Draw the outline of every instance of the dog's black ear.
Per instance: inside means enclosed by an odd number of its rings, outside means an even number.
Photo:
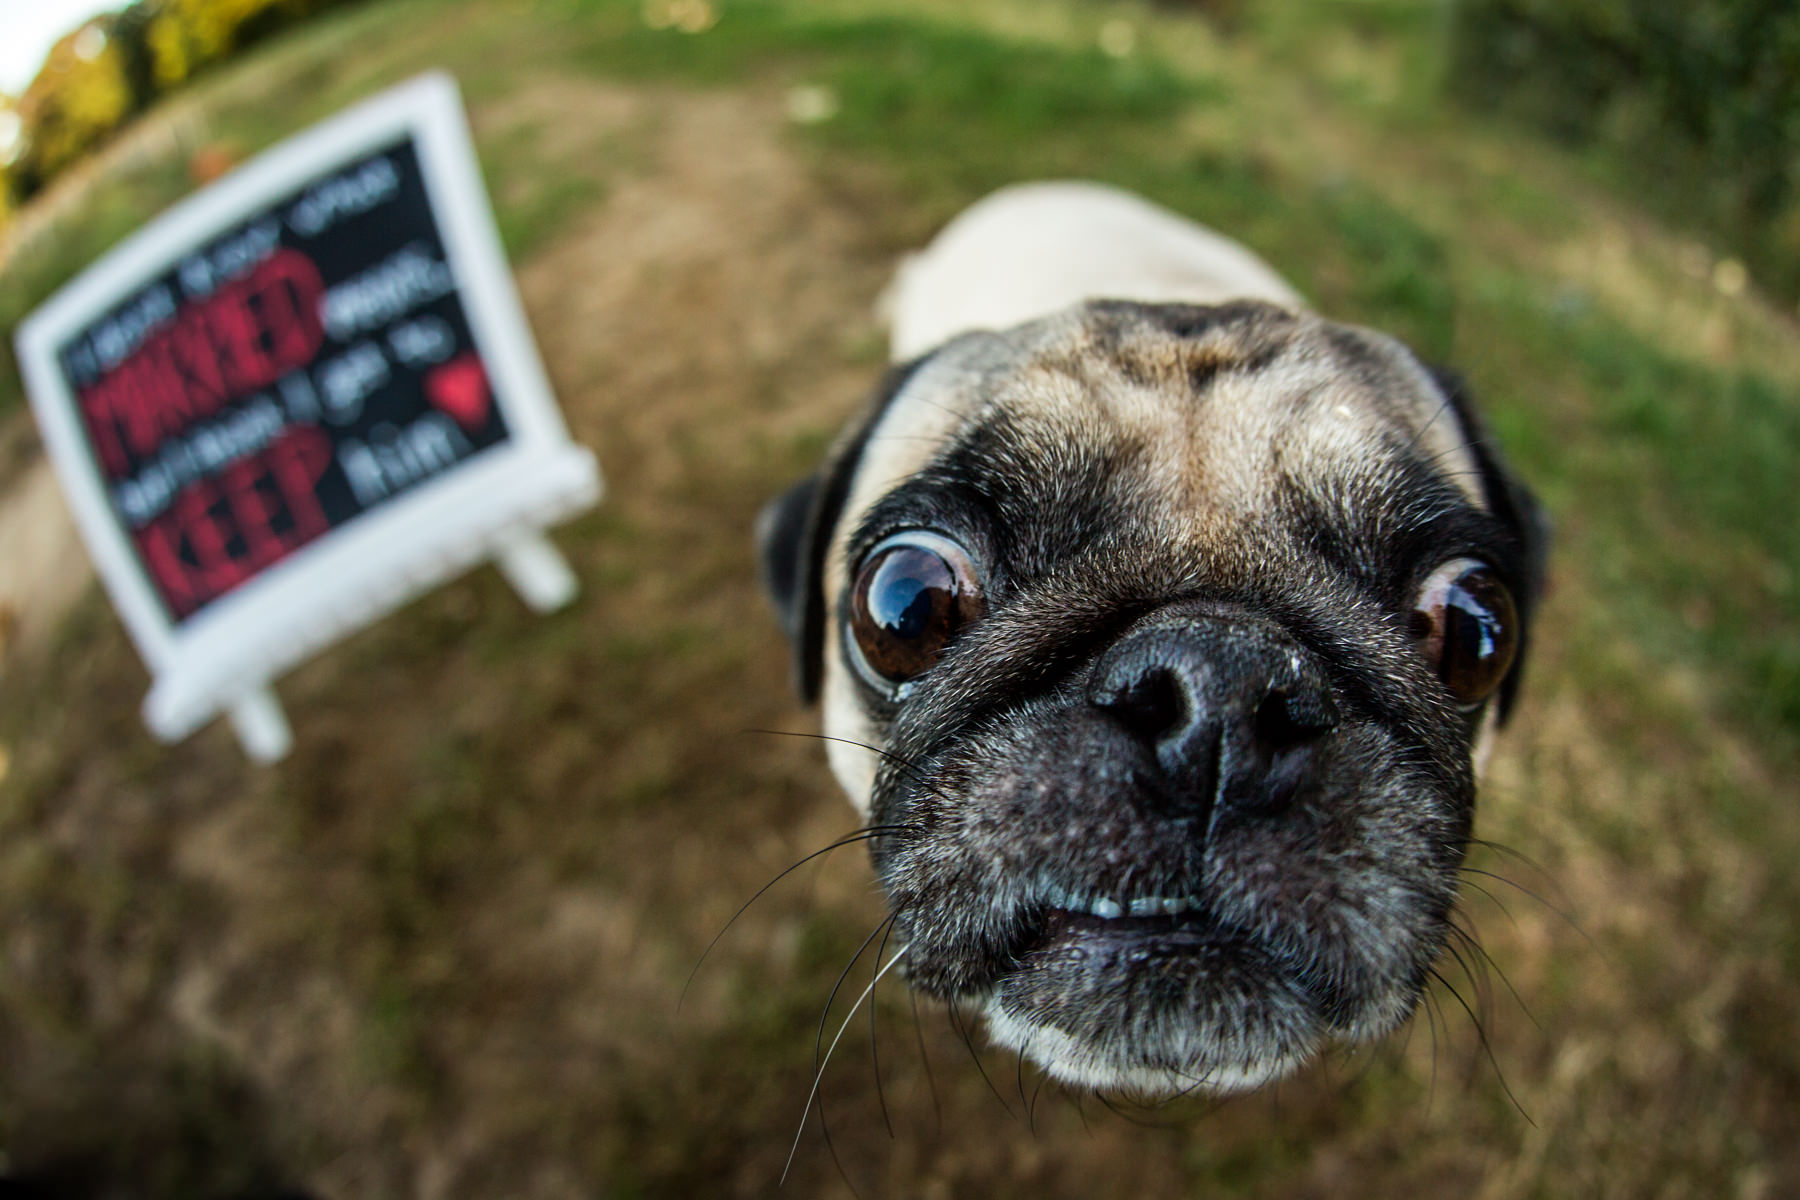
[[[803,617],[804,569],[809,530],[824,471],[802,479],[765,505],[757,517],[755,527],[761,582],[774,607],[781,626],[791,642],[798,640]]]
[[[755,529],[762,581],[792,646],[794,685],[804,703],[816,700],[822,681],[825,627],[824,582],[826,556],[868,439],[876,423],[926,358],[889,368],[865,410],[849,424],[820,471],[798,482],[766,505],[758,517]]]
[[[1516,664],[1501,686],[1499,714],[1503,722],[1511,711],[1522,676],[1535,611],[1544,591],[1551,532],[1547,515],[1532,493],[1511,470],[1472,404],[1465,380],[1455,371],[1427,364],[1427,368],[1461,427],[1462,434],[1476,462],[1488,507],[1513,533],[1518,542],[1523,585],[1514,597],[1522,625]]]

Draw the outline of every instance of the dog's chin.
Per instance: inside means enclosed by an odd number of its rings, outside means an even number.
[[[1254,1088],[1296,1068],[1314,1053],[1328,1033],[1317,1003],[1282,962],[1192,914],[1105,918],[1054,908],[1045,914],[1035,946],[991,990],[983,1007],[991,1036],[1064,1083],[1151,1099],[1196,1092],[1221,1093]]]
[[[1404,1021],[1417,1001],[1418,987],[1409,981],[1346,989],[1319,984],[1321,965],[1269,947],[1196,911],[1113,917],[1042,906],[1019,915],[1009,961],[984,988],[965,989],[955,997],[960,1006],[982,1013],[991,1038],[1065,1084],[1153,1100],[1188,1094],[1219,1094],[1255,1088],[1298,1069],[1334,1037],[1358,1041],[1382,1036]],[[930,979],[933,955],[927,945],[909,973]]]

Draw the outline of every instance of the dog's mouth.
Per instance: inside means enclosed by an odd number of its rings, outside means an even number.
[[[1119,927],[1129,932],[1142,927],[1148,933],[1178,924],[1161,918],[1174,918],[1202,909],[1202,901],[1193,895],[1165,896],[1151,895],[1131,898],[1122,902],[1102,895],[1085,893],[1053,883],[1043,885],[1043,900],[1051,916],[1065,918],[1089,917],[1098,920],[1100,928]]]
[[[1381,732],[1359,725],[1324,751],[1360,769],[1322,772],[1283,810],[1236,814],[1202,827],[1120,793],[1129,784],[1086,757],[1061,772],[1020,769],[1021,752],[996,733],[896,782],[891,809],[921,815],[916,832],[877,851],[877,863],[908,949],[906,971],[916,987],[984,1013],[991,1036],[1065,1083],[1155,1098],[1192,1091],[1224,1092],[1257,1086],[1297,1068],[1329,1039],[1365,1040],[1386,1034],[1410,1015],[1445,936],[1466,823],[1452,788],[1406,769]]]
[[[1077,1085],[1157,1097],[1194,1091],[1225,1092],[1255,1087],[1287,1072],[1312,1055],[1335,1026],[1330,1014],[1344,1005],[1319,983],[1323,974],[1306,961],[1219,917],[1213,904],[1200,894],[1146,895],[1120,900],[1050,884],[1039,901],[1021,908],[1010,953],[981,1001],[995,1040],[1030,1057],[1055,1077]]]
[[[1235,955],[1254,944],[1250,935],[1219,920],[1200,896],[1145,896],[1122,902],[1103,897],[1085,899],[1065,889],[1048,888],[1044,904],[1023,914],[1009,959],[1012,965],[998,973],[995,984],[1004,992],[1011,978],[1036,972],[1048,977],[1090,973],[1120,978],[1139,973],[1194,973],[1198,979],[1220,970],[1222,957]],[[1258,967],[1264,972],[1282,956],[1260,952]],[[1026,986],[1016,980],[1010,986],[1017,994]]]
[[[1327,982],[1317,963],[1267,944],[1211,915],[1196,901],[1180,912],[1109,917],[1075,909],[1045,908],[1021,923],[1017,957],[986,988],[960,997],[983,1012],[992,1039],[1066,1084],[1154,1099],[1193,1093],[1226,1093],[1255,1088],[1289,1073],[1313,1057],[1327,1040],[1345,1033],[1341,1018],[1353,1005]],[[1411,995],[1383,1004],[1377,1032],[1385,1032],[1404,1019],[1413,1004]]]

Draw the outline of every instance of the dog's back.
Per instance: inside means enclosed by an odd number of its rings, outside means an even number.
[[[1261,299],[1288,307],[1304,307],[1304,301],[1269,266],[1239,244],[1139,198],[1100,184],[1050,181],[1003,188],[962,213],[921,252],[905,261],[887,299],[892,328],[891,355],[896,362],[910,359],[959,334],[976,329],[1000,330],[1049,314],[1086,299],[1112,298],[1156,302],[1217,303],[1235,299]]]

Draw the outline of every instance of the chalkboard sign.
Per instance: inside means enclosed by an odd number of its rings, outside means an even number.
[[[286,750],[287,730],[266,683],[312,649],[476,561],[492,556],[536,607],[551,607],[572,595],[572,577],[541,535],[542,525],[596,501],[600,485],[592,454],[571,444],[553,402],[496,239],[453,82],[433,74],[386,93],[282,144],[146,226],[33,314],[19,329],[20,360],[45,441],[106,584],[156,678],[144,710],[152,731],[180,738],[224,708],[255,755],[273,758]]]

